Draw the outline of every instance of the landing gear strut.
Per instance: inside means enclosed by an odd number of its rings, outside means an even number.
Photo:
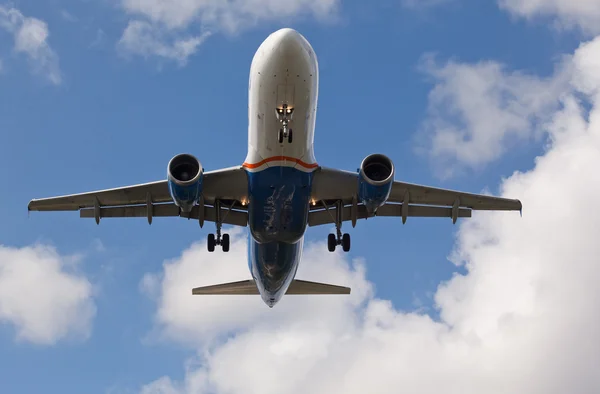
[[[216,234],[208,234],[207,243],[207,248],[209,252],[214,252],[215,248],[215,245],[221,245],[223,252],[228,252],[230,247],[230,236],[226,233],[221,235],[221,230],[223,218],[221,218],[221,205],[219,200],[215,200],[214,207],[216,211]],[[226,214],[227,215],[231,209],[231,206]]]
[[[342,201],[336,201],[336,217],[334,220],[336,227],[336,234],[328,234],[328,249],[330,252],[334,252],[337,245],[341,245],[344,252],[349,252],[351,244],[350,234],[346,233],[342,233],[341,229],[343,220],[343,206]],[[327,211],[331,214],[327,205],[323,202]]]
[[[276,111],[277,119],[281,122],[283,127],[279,130],[278,135],[278,142],[283,144],[284,139],[288,139],[288,143],[292,143],[293,137],[293,130],[290,128],[288,128],[289,122],[291,121],[293,113],[293,108],[289,108],[287,104],[283,104],[281,108],[277,108]]]

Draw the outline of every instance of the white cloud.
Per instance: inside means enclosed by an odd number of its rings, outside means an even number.
[[[566,60],[558,66],[554,75],[546,79],[516,71],[510,72],[501,64],[491,61],[474,64],[467,64],[450,61],[443,65],[438,65],[432,55],[424,56],[422,70],[435,81],[435,86],[429,94],[429,116],[418,136],[421,140],[420,149],[425,148],[433,159],[439,173],[443,177],[451,176],[463,166],[476,169],[500,157],[505,151],[519,141],[526,141],[540,135],[541,126],[558,106],[560,96],[569,89],[570,63]]]
[[[600,33],[600,3],[596,0],[498,0],[499,6],[515,15],[530,19],[540,16],[553,17],[558,24],[564,28],[569,28],[578,27],[584,32],[590,34],[596,34]]]
[[[342,253],[329,254],[322,243],[308,248],[298,277],[352,285],[354,293],[351,297],[286,297],[271,311],[256,298],[207,298],[188,295],[191,286],[245,278],[243,241],[235,238],[230,254],[207,254],[203,242],[185,252],[182,258],[166,263],[164,277],[153,280],[158,291],[158,318],[165,332],[184,335],[187,341],[197,340],[198,356],[185,364],[185,378],[179,382],[165,376],[141,388],[146,393],[341,393],[497,393],[592,394],[600,391],[597,367],[600,363],[600,269],[599,258],[600,210],[593,208],[600,197],[600,181],[596,175],[600,162],[600,44],[600,37],[580,47],[572,59],[572,90],[560,97],[563,105],[552,114],[546,126],[548,147],[529,172],[514,174],[502,183],[502,194],[524,201],[524,217],[508,212],[478,212],[460,226],[452,261],[465,264],[467,273],[440,285],[434,297],[442,319],[438,322],[419,312],[408,313],[396,310],[390,302],[374,297],[360,264],[357,269],[349,264]],[[230,338],[207,346],[200,345],[208,332],[228,331]],[[388,264],[399,264],[392,256]]]
[[[37,245],[18,249],[0,245],[0,322],[8,323],[15,327],[17,339],[43,345],[51,345],[69,336],[86,340],[90,335],[92,321],[97,310],[92,300],[92,286],[86,278],[75,271],[77,259],[60,256],[52,247]]]
[[[198,242],[185,251],[180,258],[165,262],[162,275],[147,274],[141,282],[142,289],[146,294],[158,296],[158,308],[156,320],[163,334],[170,339],[186,343],[198,344],[207,343],[216,338],[252,326],[266,326],[283,324],[298,313],[310,320],[312,314],[323,324],[322,315],[327,314],[329,324],[334,324],[334,320],[345,320],[339,317],[351,314],[351,309],[360,304],[371,291],[371,285],[364,280],[364,269],[360,261],[354,262],[354,270],[349,270],[347,262],[338,254],[329,256],[324,264],[310,264],[321,259],[324,246],[320,245],[316,248],[308,248],[304,253],[304,259],[310,262],[303,264],[298,273],[298,278],[343,285],[351,285],[353,294],[346,299],[335,296],[322,299],[318,306],[313,303],[306,304],[301,297],[286,297],[273,309],[268,308],[259,297],[237,296],[220,297],[206,296],[191,296],[191,289],[195,287],[251,278],[247,265],[246,238],[238,229],[229,232],[232,237],[231,251],[225,254],[207,253],[205,242]]]
[[[177,35],[169,35],[168,31],[162,30],[155,27],[148,22],[137,20],[130,21],[121,38],[118,45],[126,53],[140,55],[146,58],[154,56],[175,60],[181,65],[185,65],[189,56],[195,53],[204,40],[211,34],[205,33],[197,36],[177,37]]]
[[[14,52],[26,55],[30,62],[33,72],[43,75],[52,83],[57,85],[61,83],[62,79],[59,66],[59,62],[57,54],[52,50],[47,41],[49,34],[47,23],[39,19],[30,17],[25,17],[18,9],[0,6],[0,27],[13,35],[14,39]]]
[[[245,27],[251,26],[260,21],[268,20],[273,21],[281,21],[296,15],[312,15],[316,17],[327,17],[337,10],[339,0],[292,0],[285,2],[277,0],[237,0],[224,2],[219,0],[176,0],[172,1],[154,0],[123,0],[123,6],[126,11],[133,14],[143,16],[154,22],[162,24],[171,29],[178,29],[185,28],[196,22],[200,22],[232,32]]]
[[[151,55],[175,60],[182,64],[192,54],[203,41],[207,34],[195,35],[187,32],[188,28],[201,26],[202,31],[211,32],[221,31],[231,34],[256,25],[261,22],[271,22],[284,23],[293,17],[311,15],[319,19],[323,19],[332,16],[337,9],[339,0],[292,0],[283,2],[278,0],[237,0],[231,1],[209,0],[176,0],[172,1],[154,0],[122,0],[122,6],[126,12],[134,16],[124,31],[120,46],[133,54],[147,57]]]

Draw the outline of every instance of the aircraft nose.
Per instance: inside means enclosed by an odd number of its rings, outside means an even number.
[[[287,54],[297,54],[305,49],[303,36],[295,30],[290,28],[285,28],[277,31],[272,34],[272,42],[274,47],[278,49],[278,50]]]

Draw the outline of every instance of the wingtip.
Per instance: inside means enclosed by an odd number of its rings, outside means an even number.
[[[35,203],[39,200],[33,199],[32,199],[28,202],[27,209],[28,207],[28,211],[32,211],[36,210],[35,207]]]

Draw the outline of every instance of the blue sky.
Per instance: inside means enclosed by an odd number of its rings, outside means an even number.
[[[497,368],[508,392],[519,392],[530,383],[547,393],[577,382],[580,394],[600,389],[589,368],[599,356],[585,353],[587,345],[599,350],[598,312],[582,317],[577,310],[599,310],[595,287],[588,279],[600,273],[594,264],[598,214],[584,209],[600,195],[600,183],[589,169],[600,163],[600,143],[596,101],[600,90],[600,46],[594,38],[600,31],[600,11],[593,1],[379,1],[293,0],[285,4],[269,0],[240,0],[233,5],[195,1],[111,1],[55,0],[42,3],[26,0],[0,4],[0,169],[4,185],[0,191],[0,391],[8,393],[52,392],[73,393],[177,393],[300,392],[303,384],[313,392],[397,392],[438,392],[441,387],[463,393],[500,390],[484,367]],[[229,256],[205,253],[204,240],[211,227],[176,219],[104,220],[100,226],[69,212],[26,214],[29,199],[128,185],[162,179],[171,156],[186,151],[199,157],[207,171],[242,163],[247,149],[247,80],[252,55],[268,34],[281,27],[294,27],[310,41],[320,61],[320,85],[315,150],[319,164],[353,171],[368,153],[385,153],[396,163],[396,179],[454,189],[506,195],[524,201],[524,219],[512,213],[479,213],[459,227],[444,219],[369,220],[352,229],[352,253],[328,255],[324,243],[329,227],[309,229],[304,278],[353,284],[353,296],[347,300],[286,299],[271,311],[257,298],[205,300],[188,296],[190,286],[247,278],[244,234],[237,234]],[[541,356],[548,343],[573,355],[573,368],[560,368]],[[521,356],[521,370],[511,370],[510,354]],[[371,373],[381,382],[373,386],[367,372],[377,363],[383,364]],[[573,325],[563,330],[558,322],[568,317]],[[257,378],[263,368],[273,368],[273,374]],[[549,376],[557,376],[554,386],[543,387]],[[439,386],[420,380],[427,372]],[[557,213],[559,201],[569,207]],[[347,337],[351,346],[337,342]]]

